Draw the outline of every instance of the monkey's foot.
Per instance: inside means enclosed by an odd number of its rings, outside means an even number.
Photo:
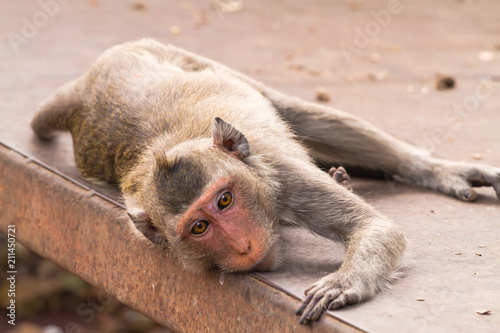
[[[351,180],[346,170],[341,166],[337,167],[339,168],[332,167],[328,172],[329,175],[333,178],[335,182],[343,186],[350,191],[352,191],[352,185]]]
[[[472,187],[492,186],[497,196],[500,200],[500,169],[485,165],[461,163],[449,163],[451,164],[442,169],[446,170],[445,174],[438,173],[437,182],[439,190],[443,189],[443,192],[453,195],[462,200],[467,201],[475,201],[477,197],[477,193]]]
[[[440,160],[435,160],[431,167],[424,172],[420,170],[420,176],[414,177],[405,177],[405,175],[396,175],[395,179],[408,184],[421,186],[440,191],[458,198],[464,201],[475,201],[477,198],[477,193],[472,187],[491,186],[500,200],[500,168],[497,168],[485,165],[457,162],[453,162]]]
[[[311,286],[305,291],[306,297],[302,304],[297,311],[295,315],[300,315],[299,324],[306,325],[313,321],[319,320],[324,311],[337,309],[347,305],[357,303],[367,298],[369,292],[363,292],[363,287],[355,287],[353,283],[349,282],[346,278],[339,277],[334,273],[326,276]]]

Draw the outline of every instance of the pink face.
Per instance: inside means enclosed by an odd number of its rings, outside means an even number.
[[[255,218],[247,206],[240,190],[238,183],[227,177],[218,180],[211,185],[198,200],[196,200],[184,214],[178,222],[176,232],[181,238],[183,242],[189,242],[200,251],[212,253],[214,258],[218,258],[217,263],[233,271],[243,271],[255,268],[264,269],[271,265],[274,257],[270,250],[268,231],[263,227],[255,222]]]

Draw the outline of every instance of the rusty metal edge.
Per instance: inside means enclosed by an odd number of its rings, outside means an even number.
[[[322,332],[363,332],[359,328],[329,315],[323,317],[321,321],[307,327],[298,325],[294,311],[299,304],[296,297],[255,274],[244,274],[225,276],[227,288],[219,283],[219,276],[213,272],[202,275],[195,275],[186,271],[160,249],[153,247],[144,239],[140,239],[129,225],[118,219],[124,209],[123,205],[98,193],[5,142],[0,141],[0,169],[0,201],[0,207],[8,207],[7,213],[0,218],[0,229],[5,232],[7,225],[15,224],[18,229],[18,240],[33,251],[51,260],[95,286],[104,290],[120,301],[165,326],[177,331],[193,331],[212,329],[222,332],[235,330],[239,331]],[[145,268],[137,271],[138,266]],[[215,291],[214,286],[221,288]],[[205,285],[206,289],[198,287]]]
[[[54,168],[43,162],[23,152],[12,145],[0,139],[0,145],[12,151],[13,151],[26,158],[27,163],[31,162],[51,172],[68,181],[81,188],[82,190],[89,191],[91,195],[95,195],[112,204],[125,210],[125,206],[118,202],[100,193],[94,191],[87,186],[68,176]]]
[[[267,279],[256,272],[250,272],[249,275],[254,278],[278,290],[279,290],[288,296],[300,302],[303,300],[301,299],[294,294],[285,289],[273,282]],[[328,316],[334,319],[334,320],[344,324],[356,330],[356,332],[368,332],[358,327],[342,319],[335,316],[331,311],[327,311],[321,316],[325,317]]]

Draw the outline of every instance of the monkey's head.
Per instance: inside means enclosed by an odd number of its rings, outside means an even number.
[[[271,172],[253,160],[259,156],[251,156],[249,143],[242,133],[219,118],[216,119],[212,137],[186,141],[176,145],[167,151],[155,149],[149,158],[143,158],[135,170],[130,173],[122,184],[126,197],[128,212],[136,227],[152,242],[165,245],[187,266],[194,269],[216,267],[228,272],[271,268],[274,262],[277,227],[274,221],[277,189]],[[127,197],[127,188],[132,190],[132,196]]]

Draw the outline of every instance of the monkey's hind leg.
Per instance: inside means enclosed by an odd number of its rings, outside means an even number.
[[[348,167],[361,167],[386,173],[401,182],[440,191],[466,201],[474,201],[477,196],[472,186],[492,186],[500,200],[500,169],[485,165],[451,162],[433,158],[422,150],[393,137],[364,121],[339,110],[301,100],[279,92],[241,73],[207,58],[186,51],[170,45],[166,46],[152,40],[143,40],[135,43],[146,45],[153,44],[160,48],[165,60],[187,72],[208,69],[240,80],[262,93],[273,105],[281,116],[310,149],[312,156],[323,163],[334,165],[342,164]]]
[[[82,108],[83,77],[80,77],[65,84],[44,100],[40,105],[31,123],[31,127],[40,138],[48,140],[55,136],[60,131],[65,131],[69,130],[69,122],[71,117],[75,111]]]

